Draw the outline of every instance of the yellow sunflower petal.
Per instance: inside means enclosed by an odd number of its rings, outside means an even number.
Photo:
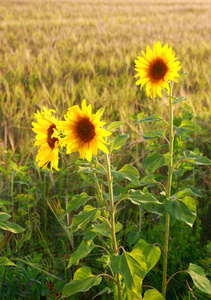
[[[58,129],[63,130],[65,135],[65,136],[62,140],[62,144],[67,144],[67,154],[72,152],[79,151],[80,157],[84,159],[85,157],[89,162],[92,158],[92,154],[96,155],[100,144],[101,146],[101,150],[108,153],[107,147],[103,147],[104,142],[103,137],[111,135],[111,132],[107,131],[101,127],[106,123],[100,121],[101,113],[92,114],[92,108],[90,103],[87,107],[85,98],[82,102],[82,109],[74,107],[75,108],[69,108],[68,112],[65,116],[65,121],[59,122]]]
[[[56,112],[53,110],[47,110],[44,106],[44,110],[41,114],[38,110],[36,114],[35,112],[35,116],[37,119],[37,123],[33,122],[32,123],[33,127],[32,129],[36,134],[36,139],[35,146],[40,146],[38,153],[36,157],[36,161],[38,161],[38,166],[44,168],[48,167],[47,166],[49,162],[50,163],[51,169],[53,168],[57,170],[58,170],[58,148],[60,144],[60,139],[58,130],[57,125],[58,127],[58,121],[53,115],[52,117],[52,112]]]
[[[171,48],[166,44],[163,48],[160,41],[159,41],[153,45],[152,51],[148,45],[146,48],[146,53],[142,51],[143,58],[138,56],[135,62],[135,71],[139,72],[134,76],[139,78],[136,83],[136,85],[140,85],[140,90],[146,84],[146,92],[148,97],[156,97],[157,95],[162,98],[161,88],[166,87],[166,85],[170,80],[174,81],[180,76],[177,72],[181,69],[180,63],[175,56]]]

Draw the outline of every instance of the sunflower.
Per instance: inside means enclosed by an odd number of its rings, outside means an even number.
[[[35,116],[37,119],[37,123],[31,122],[34,127],[32,130],[37,134],[36,136],[36,140],[35,145],[39,145],[41,147],[40,148],[36,157],[36,161],[39,161],[38,166],[43,168],[44,169],[46,168],[49,162],[50,162],[51,166],[51,172],[53,167],[55,169],[58,171],[58,149],[60,141],[59,136],[59,132],[57,128],[58,122],[58,121],[53,115],[52,117],[52,112],[56,112],[53,110],[47,110],[44,106],[44,110],[41,114],[38,110],[36,115]]]
[[[96,156],[99,149],[108,154],[108,149],[104,146],[105,140],[102,138],[108,136],[112,133],[100,127],[106,123],[100,121],[101,114],[99,110],[96,114],[92,114],[92,109],[90,104],[86,107],[86,100],[82,100],[82,110],[76,105],[68,109],[67,113],[64,117],[66,121],[60,121],[59,129],[64,131],[65,136],[62,140],[63,145],[67,144],[67,154],[77,151],[80,153],[80,158],[85,158],[90,162],[92,158],[92,154]]]
[[[140,78],[136,83],[137,85],[141,84],[140,89],[146,84],[146,88],[147,96],[152,98],[152,96],[156,97],[156,95],[162,96],[161,92],[161,88],[166,88],[169,92],[169,86],[168,84],[169,80],[177,82],[175,78],[181,76],[177,73],[181,67],[179,62],[173,53],[172,48],[168,48],[168,43],[163,48],[158,40],[154,45],[152,51],[148,45],[146,48],[146,54],[142,50],[143,57],[137,57],[137,60],[135,60],[135,70],[139,73],[134,76]]]

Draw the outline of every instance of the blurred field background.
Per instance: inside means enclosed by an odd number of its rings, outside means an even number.
[[[70,158],[62,158],[64,169],[59,173],[50,174],[38,169],[35,162],[37,151],[33,146],[35,139],[31,127],[31,122],[37,109],[42,110],[43,106],[55,109],[58,117],[62,118],[70,106],[81,103],[84,98],[93,106],[94,110],[106,106],[103,118],[109,123],[118,120],[128,122],[121,130],[131,134],[131,143],[139,137],[142,132],[138,132],[133,117],[139,113],[147,116],[159,113],[168,118],[168,99],[148,99],[144,90],[140,91],[135,82],[134,60],[147,45],[151,46],[159,40],[164,44],[168,43],[173,49],[182,66],[181,73],[190,72],[188,76],[182,77],[174,87],[174,96],[187,96],[188,100],[179,104],[175,113],[177,116],[194,118],[202,128],[202,132],[183,144],[193,150],[195,146],[210,159],[211,155],[210,138],[211,124],[211,0],[180,1],[166,0],[143,1],[109,0],[53,1],[35,0],[0,0],[0,197],[5,203],[1,208],[13,215],[13,221],[27,229],[24,236],[8,234],[1,236],[1,248],[6,257],[23,257],[27,254],[30,261],[41,262],[49,272],[61,276],[68,263],[68,256],[72,250],[66,241],[58,216],[64,212],[65,202],[76,192],[81,192],[92,185],[92,181],[82,174],[82,179],[70,169],[65,168]],[[176,228],[174,232],[179,241],[172,256],[170,274],[182,267],[182,262],[198,262],[211,271],[211,262],[206,257],[206,246],[210,238],[210,169],[204,168],[199,172],[192,170],[186,180],[195,182],[195,186],[204,190],[204,197],[200,198],[197,225],[193,230],[182,223],[180,230]],[[18,270],[16,276],[17,283],[9,272],[3,285],[8,284],[8,289],[30,294],[29,285],[31,278],[38,278],[46,287],[46,280],[33,268],[25,270],[23,266],[23,272],[21,279]],[[143,171],[143,161],[138,162],[138,156],[149,154],[150,149],[144,144],[138,147],[140,151],[127,149],[117,160],[121,162],[122,157]],[[153,229],[154,219],[148,216],[146,234],[149,242],[154,243],[157,237],[161,235],[163,229],[158,226]],[[138,217],[130,209],[122,220],[128,220],[126,234],[132,230],[131,224],[138,223]],[[72,275],[66,271],[58,286],[58,291]],[[155,286],[160,290],[159,269],[156,274],[152,275]],[[182,285],[181,290],[187,292],[187,287]],[[25,294],[25,299],[36,299],[31,297]],[[81,241],[76,237],[76,245]]]

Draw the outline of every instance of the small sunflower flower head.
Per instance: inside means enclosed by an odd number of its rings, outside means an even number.
[[[108,149],[104,146],[105,142],[103,138],[112,134],[101,127],[106,123],[100,121],[101,114],[99,110],[96,114],[92,114],[92,108],[90,103],[87,107],[85,98],[82,102],[82,109],[80,109],[78,105],[69,108],[67,113],[64,117],[66,121],[59,121],[59,129],[64,131],[65,136],[62,140],[62,144],[67,146],[67,154],[77,151],[80,153],[80,158],[84,159],[85,157],[90,163],[92,158],[92,154],[96,156],[99,149],[103,151],[104,153],[108,153]]]
[[[58,150],[60,142],[59,133],[57,126],[58,126],[58,120],[51,113],[56,111],[52,110],[47,110],[44,106],[44,111],[40,113],[38,110],[35,114],[36,120],[37,118],[37,123],[33,122],[32,123],[33,127],[32,129],[36,134],[36,140],[35,145],[41,146],[39,147],[38,153],[36,157],[36,161],[39,161],[38,166],[43,168],[44,170],[50,162],[51,170],[51,172],[53,168],[58,171],[59,171],[58,166]]]
[[[135,71],[139,72],[134,77],[140,77],[136,84],[136,85],[140,85],[140,90],[146,84],[146,92],[148,97],[156,97],[158,94],[162,99],[161,89],[166,88],[169,92],[169,86],[168,84],[170,80],[177,82],[176,78],[181,76],[177,73],[181,68],[180,63],[175,56],[170,46],[169,48],[167,43],[163,48],[159,41],[154,44],[152,51],[148,45],[146,48],[146,53],[142,52],[143,57],[138,57],[135,61]]]

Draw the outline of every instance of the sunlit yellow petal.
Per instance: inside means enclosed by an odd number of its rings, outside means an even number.
[[[89,161],[91,161],[92,155],[97,155],[98,149],[100,144],[102,151],[109,152],[105,146],[103,147],[104,142],[103,137],[111,135],[111,132],[107,131],[101,127],[106,123],[100,121],[101,113],[92,114],[92,108],[90,103],[87,107],[85,98],[82,102],[82,109],[76,106],[68,109],[68,112],[65,116],[65,121],[59,122],[58,129],[64,131],[65,136],[62,140],[62,144],[67,144],[67,154],[72,152],[79,151],[80,155],[80,158],[85,158]]]
[[[176,78],[181,77],[177,72],[181,69],[180,63],[175,56],[171,47],[168,47],[167,43],[163,48],[160,41],[154,44],[152,51],[148,45],[146,48],[146,53],[142,52],[143,57],[138,56],[135,62],[135,71],[139,72],[134,77],[141,77],[137,80],[136,85],[140,85],[140,90],[146,84],[146,92],[148,97],[157,96],[162,97],[161,88],[166,87],[166,83],[170,81],[176,81],[175,77]]]
[[[37,133],[36,138],[35,146],[40,146],[38,153],[36,157],[36,161],[38,161],[38,166],[43,168],[43,169],[47,167],[50,162],[51,170],[53,168],[59,171],[58,166],[58,148],[60,144],[60,141],[59,134],[57,126],[58,126],[58,121],[53,115],[52,117],[52,112],[56,112],[53,110],[47,110],[44,106],[44,110],[41,114],[38,110],[35,116],[37,120],[37,123],[33,122],[32,121],[33,128],[32,128],[35,133]]]

